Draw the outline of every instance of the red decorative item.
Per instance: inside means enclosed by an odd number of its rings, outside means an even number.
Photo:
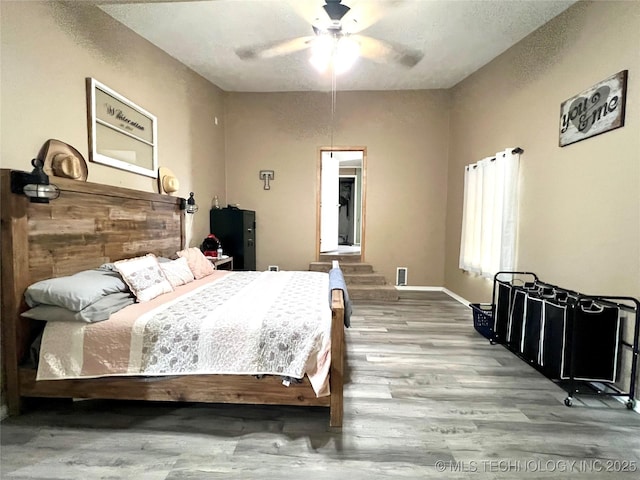
[[[205,239],[202,244],[201,249],[204,255],[208,257],[217,257],[217,252],[219,245],[220,247],[220,242],[214,234],[209,234]]]

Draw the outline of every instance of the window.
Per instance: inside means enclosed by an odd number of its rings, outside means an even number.
[[[459,267],[463,270],[490,278],[499,271],[511,271],[515,270],[516,243],[518,220],[518,181],[520,149],[510,148],[496,154],[495,158],[486,158],[476,163],[465,167],[463,215]]]

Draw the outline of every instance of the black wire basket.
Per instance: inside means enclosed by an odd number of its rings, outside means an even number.
[[[475,303],[469,305],[472,309],[473,315],[474,328],[482,335],[489,340],[494,340],[494,309],[492,304],[487,304]]]

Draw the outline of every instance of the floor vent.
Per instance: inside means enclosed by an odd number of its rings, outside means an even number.
[[[275,272],[279,271],[279,266],[275,265],[269,265],[268,267],[268,271],[277,271]]]
[[[397,268],[396,279],[396,285],[399,286],[406,286],[407,284],[407,268],[405,267],[399,267]]]

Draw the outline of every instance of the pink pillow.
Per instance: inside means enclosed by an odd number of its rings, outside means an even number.
[[[197,247],[193,247],[176,252],[180,258],[186,258],[189,266],[196,280],[214,273],[215,270],[212,264]]]

